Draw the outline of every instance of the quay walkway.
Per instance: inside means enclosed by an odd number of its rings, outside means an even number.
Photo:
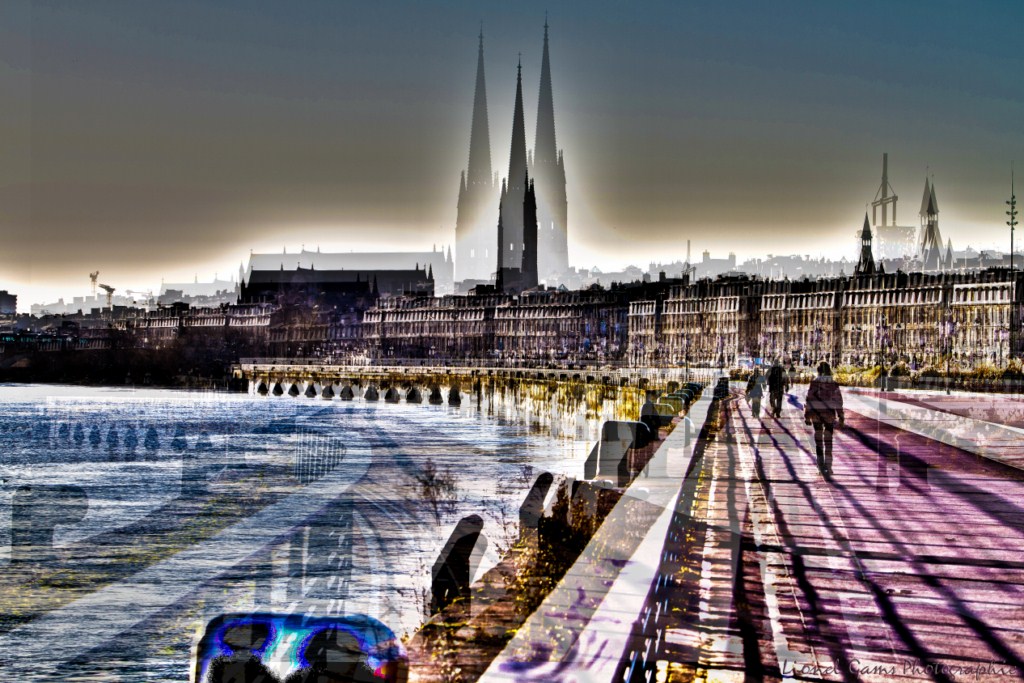
[[[812,431],[803,421],[804,386],[788,395],[782,418],[754,417],[748,404],[737,396],[725,403],[719,436],[694,453],[688,476],[676,479],[673,515],[660,516],[650,532],[662,534],[659,544],[646,537],[623,567],[644,566],[627,591],[616,584],[588,622],[574,629],[571,647],[565,647],[553,628],[521,631],[484,680],[613,681],[731,681],[794,680],[835,681],[996,681],[1024,679],[1024,477],[1020,464],[1020,426],[992,421],[1014,422],[1023,413],[1020,398],[996,398],[998,410],[972,415],[972,407],[937,394],[907,392],[897,395],[845,389],[847,426],[836,430],[832,481],[823,479],[816,468]],[[619,599],[643,586],[644,592],[622,610]],[[575,616],[564,610],[563,622],[572,626]],[[636,614],[625,634],[623,616]],[[534,653],[517,664],[515,653]]]
[[[753,416],[737,385],[723,406],[721,433],[702,447],[681,442],[686,432],[675,430],[656,455],[657,467],[633,483],[576,564],[485,673],[482,681],[618,682],[811,680],[816,681],[1024,681],[1024,482],[1022,466],[1024,399],[1008,397],[950,397],[937,393],[845,390],[846,426],[836,431],[832,481],[824,480],[816,468],[812,431],[803,421],[804,386],[789,393],[781,418]],[[706,397],[691,410],[698,427],[707,411]]]

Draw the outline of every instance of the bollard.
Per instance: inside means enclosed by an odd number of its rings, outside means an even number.
[[[521,538],[532,534],[536,534],[540,520],[544,511],[544,501],[553,482],[553,475],[547,471],[538,476],[520,507],[519,513],[520,533]]]
[[[483,543],[486,547],[486,538],[482,536],[483,520],[477,515],[471,515],[460,520],[439,555],[432,569],[431,602],[431,614],[436,614],[457,601],[461,600],[468,603],[470,595],[469,589],[472,577],[471,560],[478,542]]]
[[[617,421],[607,421],[603,424],[601,440],[593,449],[584,465],[584,478],[590,480],[600,478],[607,479],[617,486],[625,486],[629,481],[631,476],[629,471],[628,450],[645,447],[652,442],[651,432],[643,422]]]

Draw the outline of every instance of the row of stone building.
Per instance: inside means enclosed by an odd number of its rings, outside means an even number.
[[[663,301],[631,303],[631,317],[641,317],[641,309],[648,320],[631,324],[631,329],[655,329],[659,344],[655,351],[673,360],[728,366],[758,358],[808,364],[822,358],[838,364],[864,366],[902,361],[917,367],[944,362],[948,358],[959,365],[1001,364],[1013,354],[1020,354],[1021,273],[1002,269],[965,273],[898,273],[802,281],[766,281],[732,278],[673,286]],[[658,360],[649,354],[643,361]]]
[[[512,296],[483,286],[468,296],[386,296],[362,306],[338,307],[287,303],[249,303],[199,309],[180,304],[153,311],[116,307],[97,316],[34,318],[28,330],[46,342],[42,350],[103,347],[109,338],[144,348],[161,349],[182,338],[224,337],[256,354],[278,357],[350,358],[552,364],[572,363],[728,367],[777,358],[800,365],[822,360],[859,366],[905,362],[917,367],[952,362],[959,366],[1002,363],[1024,350],[1020,332],[1023,274],[1002,269],[962,273],[885,273],[813,280],[769,280],[740,276],[692,281],[684,278],[597,287],[577,291],[538,289]],[[5,334],[0,344],[24,346],[29,336]]]
[[[369,353],[395,357],[510,360],[532,362],[571,361],[622,362],[634,365],[681,365],[726,366],[776,359],[805,365],[824,358],[834,363],[864,366],[902,362],[918,367],[950,361],[959,365],[1000,364],[1021,351],[1021,335],[1010,331],[1021,321],[1021,273],[1000,269],[968,273],[891,273],[812,280],[774,281],[738,276],[692,282],[682,279],[578,291],[532,291],[516,297],[495,294],[385,300],[365,314],[361,333]]]

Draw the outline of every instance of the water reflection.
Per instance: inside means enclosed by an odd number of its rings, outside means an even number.
[[[17,524],[0,527],[0,668],[27,680],[51,680],[57,675],[91,677],[105,671],[106,680],[182,680],[196,630],[219,613],[261,611],[327,617],[366,613],[401,634],[418,626],[428,608],[432,566],[461,519],[477,515],[489,554],[474,560],[475,575],[494,564],[497,550],[517,534],[517,510],[539,471],[576,475],[589,449],[586,440],[548,438],[541,430],[572,436],[590,429],[586,416],[515,407],[511,398],[482,403],[467,394],[460,407],[333,401],[166,392],[130,393],[89,389],[0,387],[0,519],[17,518]],[[428,465],[455,473],[453,504],[431,513],[424,504],[423,475]],[[56,662],[48,635],[55,632],[69,635]],[[522,419],[530,428],[504,422]]]

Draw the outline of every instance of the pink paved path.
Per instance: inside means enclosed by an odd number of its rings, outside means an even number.
[[[634,627],[635,647],[624,667],[633,673],[624,680],[775,680],[790,676],[800,680],[936,680],[1024,680],[1024,472],[849,412],[846,428],[836,432],[833,481],[827,482],[817,473],[810,428],[804,425],[798,396],[789,397],[782,419],[755,420],[744,400],[728,401],[723,430],[688,476],[663,553],[660,578],[650,595],[644,617]]]

